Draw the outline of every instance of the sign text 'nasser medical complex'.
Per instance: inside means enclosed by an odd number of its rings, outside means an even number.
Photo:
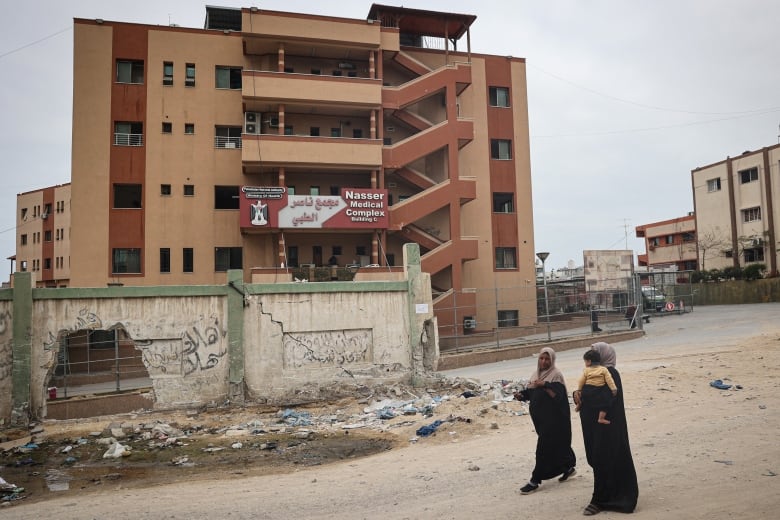
[[[304,229],[308,228],[347,229],[363,228],[376,229],[386,229],[388,225],[388,197],[387,190],[362,188],[341,188],[341,196],[301,195],[290,195],[285,187],[261,187],[245,186],[241,188],[240,207],[240,224],[242,228],[275,228]]]

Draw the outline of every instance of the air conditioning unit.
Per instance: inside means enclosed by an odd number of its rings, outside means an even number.
[[[466,329],[476,329],[477,325],[477,323],[476,319],[472,318],[465,318],[463,324],[463,328]]]
[[[46,220],[48,218],[48,214],[47,212],[43,212],[41,215],[41,219]]]
[[[761,238],[753,238],[752,241],[752,245],[755,247],[762,247],[763,245],[763,239]]]
[[[256,112],[245,112],[245,118],[244,133],[249,134],[260,134],[260,127],[259,123],[261,120],[261,114]]]

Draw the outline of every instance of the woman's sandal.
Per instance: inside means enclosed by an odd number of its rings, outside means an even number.
[[[601,509],[596,505],[591,503],[583,510],[583,515],[588,516],[596,515],[597,514],[601,512]]]

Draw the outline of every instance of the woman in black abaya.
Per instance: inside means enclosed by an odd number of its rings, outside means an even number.
[[[588,516],[598,514],[601,510],[606,510],[630,513],[634,511],[638,497],[638,484],[630,448],[623,397],[623,389],[620,375],[615,367],[616,357],[614,349],[607,343],[599,342],[592,345],[591,349],[600,353],[602,365],[608,368],[619,390],[607,415],[610,424],[601,424],[597,422],[599,409],[588,405],[587,401],[583,401],[580,413],[585,451],[588,464],[593,468],[594,478],[593,495],[583,514]],[[579,393],[575,391],[574,399],[577,404],[580,399]]]
[[[555,353],[552,348],[546,347],[541,350],[537,362],[537,367],[524,390],[515,394],[516,400],[529,401],[529,410],[538,438],[536,449],[536,463],[529,482],[521,488],[521,494],[527,494],[537,490],[543,481],[560,475],[559,481],[564,482],[575,473],[576,458],[571,447],[571,421],[568,395],[562,373],[555,366]]]

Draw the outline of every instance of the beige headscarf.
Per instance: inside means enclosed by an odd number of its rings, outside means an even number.
[[[616,354],[614,348],[606,342],[597,342],[591,345],[591,350],[597,351],[599,354],[601,359],[600,364],[606,367],[615,367],[616,361]]]
[[[546,353],[550,356],[551,362],[550,369],[542,370],[539,364],[540,360],[537,361],[537,368],[532,375],[530,380],[541,380],[545,382],[558,382],[565,385],[563,374],[555,365],[556,355],[555,351],[549,347],[545,347],[540,350],[540,355]]]

